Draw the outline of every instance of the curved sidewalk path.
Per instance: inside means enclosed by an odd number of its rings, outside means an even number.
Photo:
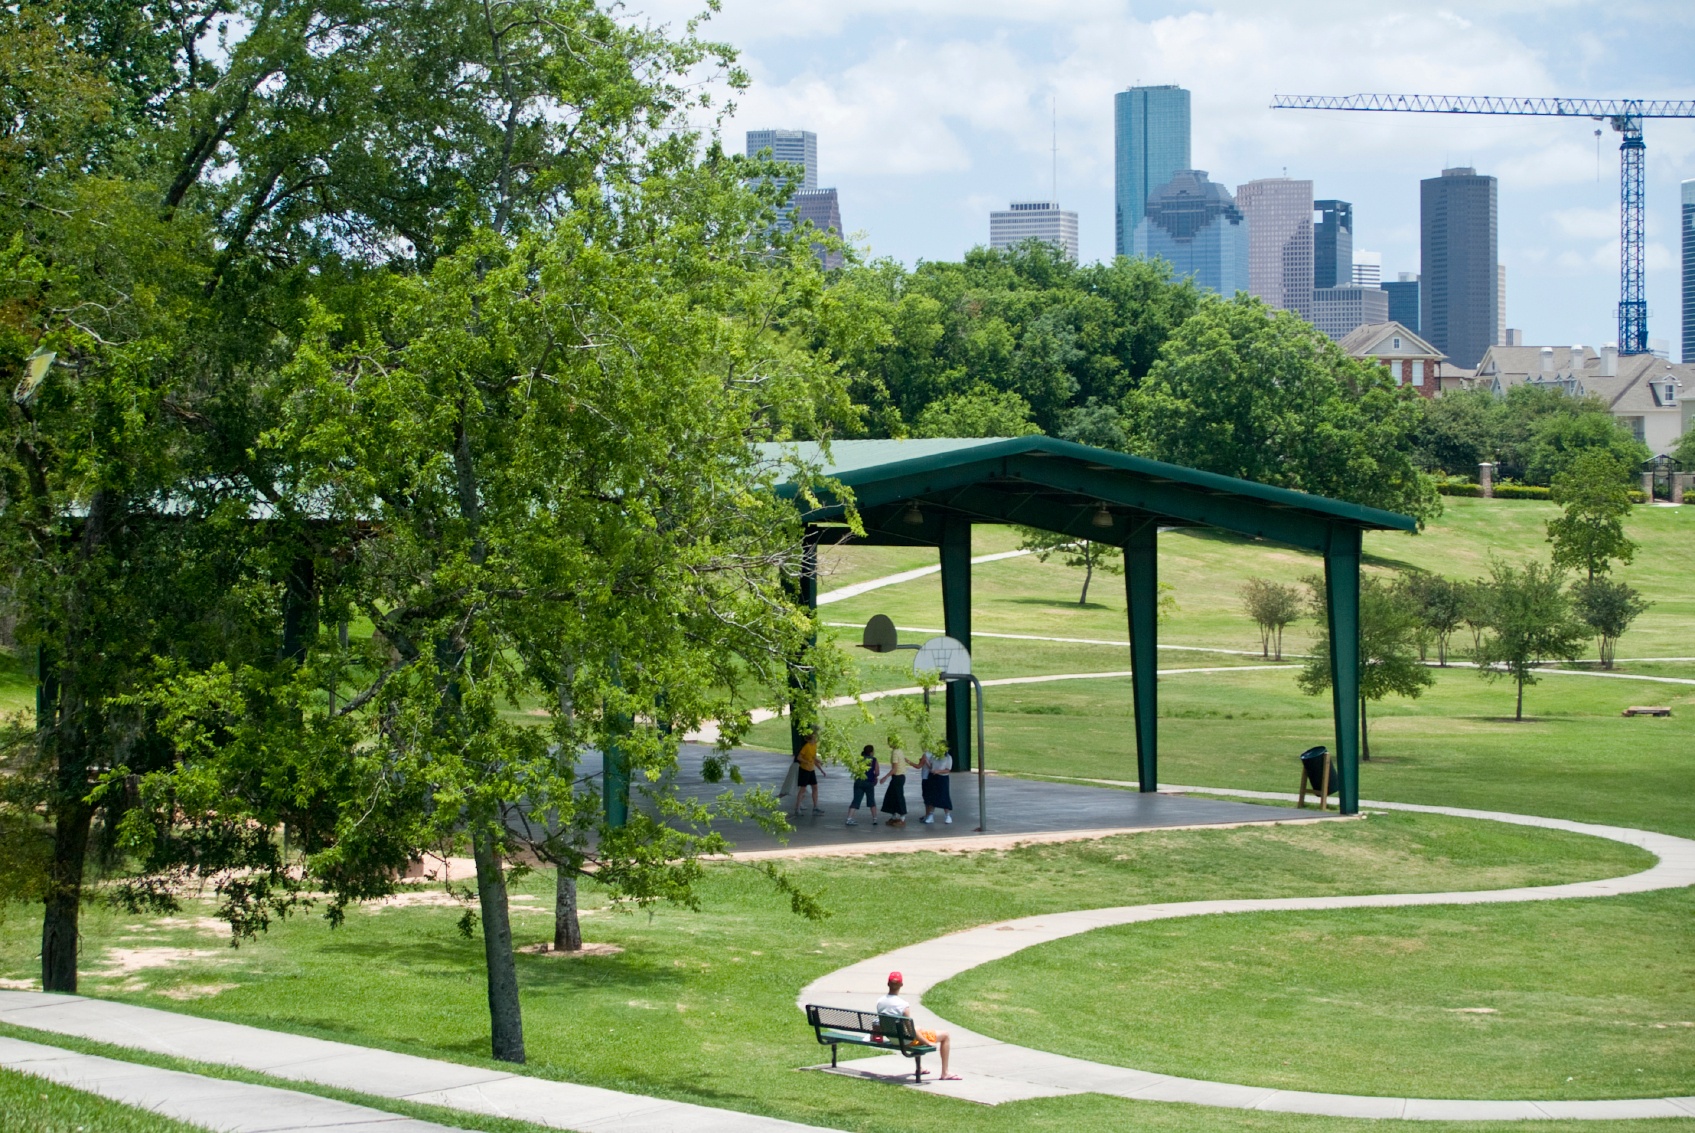
[[[965,1073],[963,1082],[928,1082],[918,1088],[987,1104],[1076,1093],[1099,1093],[1134,1099],[1341,1117],[1437,1120],[1620,1119],[1695,1117],[1695,1097],[1561,1101],[1398,1098],[1296,1091],[1175,1077],[1064,1056],[994,1040],[941,1018],[918,1002],[925,992],[953,976],[1021,950],[1099,928],[1180,917],[1253,912],[1500,903],[1612,896],[1695,885],[1695,841],[1641,830],[1490,811],[1384,802],[1361,802],[1374,809],[1413,811],[1574,832],[1638,846],[1657,856],[1657,865],[1630,876],[1551,886],[1499,890],[1177,902],[1054,913],[985,925],[885,953],[831,973],[801,990],[797,1004],[866,1005],[883,993],[887,971],[900,970],[919,1025],[952,1031],[954,1065]],[[897,1053],[844,1062],[838,1072],[910,1083],[910,1063]],[[1293,794],[1163,786],[1162,790],[1293,800]]]

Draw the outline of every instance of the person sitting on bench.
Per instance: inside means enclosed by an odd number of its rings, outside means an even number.
[[[875,1011],[880,1016],[912,1016],[911,1006],[898,995],[904,983],[900,971],[892,971],[887,978],[888,994],[877,1001]],[[937,1032],[929,1030],[917,1030],[918,1037],[928,1044],[938,1048],[941,1059],[941,1074],[939,1080],[960,1080],[959,1075],[952,1075],[949,1071],[950,1037],[948,1032]]]

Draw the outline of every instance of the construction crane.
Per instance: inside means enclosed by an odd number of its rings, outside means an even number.
[[[1273,109],[1373,111],[1484,115],[1551,116],[1605,121],[1621,134],[1621,282],[1618,312],[1618,341],[1620,354],[1649,353],[1644,267],[1645,161],[1644,120],[1651,118],[1695,118],[1695,100],[1592,99],[1396,94],[1357,94],[1344,96],[1274,96]]]

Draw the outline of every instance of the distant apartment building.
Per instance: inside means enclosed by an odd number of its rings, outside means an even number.
[[[1341,341],[1362,325],[1389,323],[1389,297],[1379,286],[1347,285],[1328,288],[1314,288],[1310,321],[1332,340]]]
[[[1382,257],[1380,252],[1361,250],[1353,254],[1351,269],[1351,283],[1364,286],[1377,286],[1381,283],[1382,271]]]
[[[1458,367],[1471,370],[1500,336],[1499,301],[1497,183],[1495,177],[1478,175],[1472,167],[1454,167],[1421,182],[1421,335]]]
[[[1612,415],[1657,455],[1670,452],[1687,426],[1685,390],[1695,388],[1695,364],[1675,364],[1652,353],[1621,357],[1615,345],[1607,344],[1596,350],[1581,346],[1491,346],[1481,358],[1471,385],[1502,395],[1515,386],[1525,384],[1557,390],[1575,398],[1598,397]]]
[[[1235,202],[1247,221],[1250,242],[1249,291],[1274,308],[1290,310],[1310,320],[1314,278],[1312,181],[1283,178],[1254,180],[1238,187]]]
[[[1031,239],[1045,241],[1059,248],[1071,262],[1076,263],[1079,254],[1077,212],[1061,210],[1056,201],[1012,201],[1007,210],[995,210],[990,213],[990,244],[994,249],[1005,250]]]
[[[1682,253],[1681,300],[1681,361],[1685,363],[1695,362],[1695,179],[1681,182],[1681,249]]]
[[[1355,260],[1353,249],[1353,213],[1351,203],[1337,200],[1314,201],[1314,288],[1318,289],[1344,286],[1357,281],[1353,275]]]
[[[1397,281],[1380,283],[1381,287],[1389,297],[1389,320],[1399,324],[1416,335],[1420,333],[1420,279],[1416,273],[1400,272]]]
[[[841,219],[838,194],[835,188],[819,188],[817,184],[817,135],[811,131],[791,129],[764,129],[746,131],[746,155],[755,158],[768,151],[771,160],[798,167],[795,177],[778,179],[794,187],[787,208],[781,211],[777,221],[777,229],[787,233],[796,224],[810,223],[821,232],[832,232],[839,236],[845,232]],[[842,252],[815,243],[814,250],[827,270],[843,264]]]
[[[1153,192],[1147,202],[1145,214],[1134,233],[1132,255],[1164,259],[1172,265],[1176,277],[1192,279],[1197,286],[1227,297],[1248,289],[1249,241],[1246,221],[1225,186],[1209,181],[1205,170],[1182,170]]]
[[[1115,252],[1119,255],[1133,255],[1134,233],[1144,215],[1149,196],[1182,170],[1190,169],[1190,91],[1174,85],[1135,86],[1114,95],[1115,182]]]

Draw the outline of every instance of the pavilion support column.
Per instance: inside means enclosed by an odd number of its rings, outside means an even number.
[[[1335,759],[1339,783],[1339,811],[1345,815],[1358,812],[1358,779],[1360,744],[1360,653],[1359,630],[1361,531],[1351,527],[1333,527],[1325,557],[1326,590],[1335,737]]]
[[[792,596],[809,614],[816,614],[818,567],[818,533],[816,528],[808,526],[804,536],[801,569],[798,578],[789,583]],[[790,690],[791,754],[798,757],[811,729],[803,726],[796,709],[801,698],[816,688],[816,674],[809,668],[791,665],[789,673]],[[816,635],[809,639],[809,646],[816,646]]]
[[[945,633],[971,649],[971,525],[968,519],[950,516],[943,521],[940,558]],[[946,687],[946,742],[955,759],[955,770],[962,772],[974,768],[971,722],[971,689],[966,682],[949,682]]]
[[[1157,521],[1149,520],[1132,529],[1123,549],[1132,671],[1132,684],[1138,776],[1141,793],[1157,791],[1158,762],[1157,753],[1157,628],[1158,602],[1157,553]]]

